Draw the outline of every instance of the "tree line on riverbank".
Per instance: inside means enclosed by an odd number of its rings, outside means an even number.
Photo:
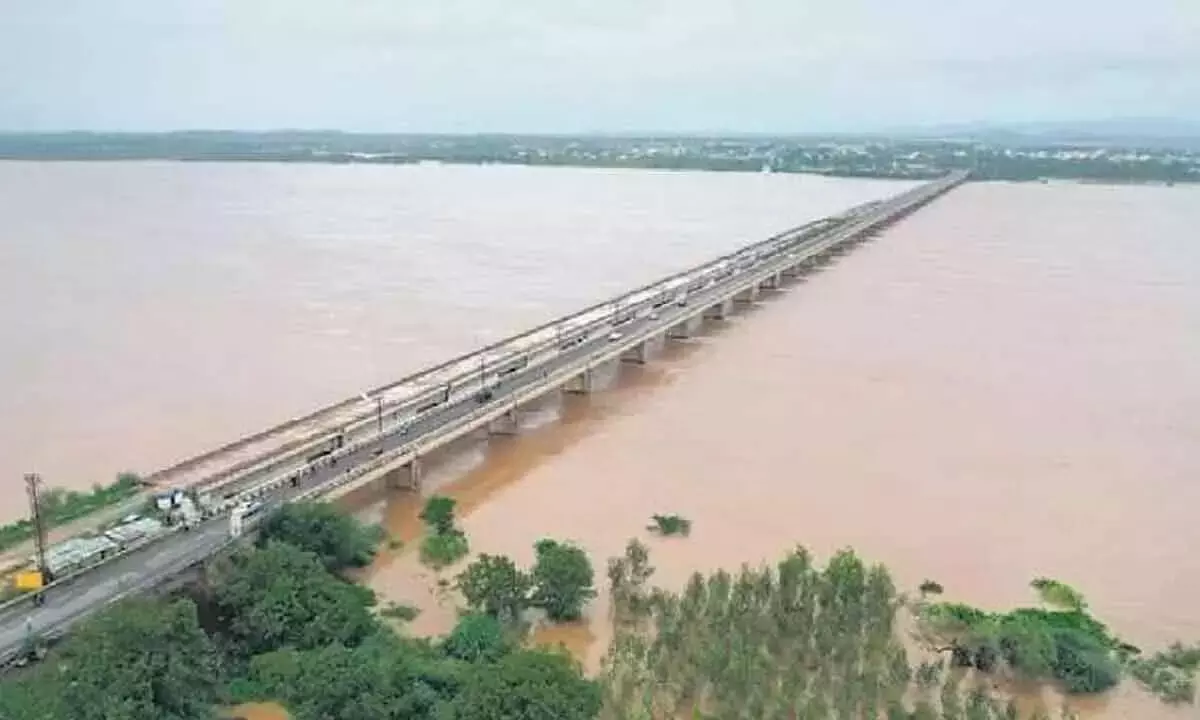
[[[493,718],[526,718],[530,720],[581,720],[597,716],[601,690],[566,653],[524,647],[498,620],[482,614],[465,614],[449,636],[432,641],[399,635],[376,610],[374,592],[344,580],[338,573],[370,562],[379,535],[327,505],[292,505],[270,519],[257,543],[213,562],[203,582],[180,596],[124,601],[82,623],[44,662],[0,683],[0,719],[15,720],[212,720],[221,706],[259,700],[280,702],[296,720],[382,720],[399,717],[436,720],[489,720]]]
[[[42,518],[47,530],[60,526],[91,514],[101,509],[115,505],[136,495],[143,487],[142,479],[134,473],[120,473],[114,482],[107,485],[96,484],[90,491],[84,492],[54,488],[42,491],[39,499]],[[0,552],[34,538],[35,530],[32,518],[24,518],[0,526]]]
[[[571,543],[548,539],[536,543],[534,565],[526,570],[504,556],[480,554],[455,577],[467,607],[446,637],[417,640],[397,631],[390,618],[412,618],[406,607],[377,608],[373,592],[342,579],[341,572],[370,563],[381,536],[325,504],[296,504],[270,517],[257,543],[211,563],[203,583],[178,596],[122,602],[85,622],[42,663],[0,682],[0,720],[195,720],[215,718],[220,706],[252,701],[278,701],[298,720],[380,720],[398,717],[435,720],[626,720],[660,718],[886,718],[890,720],[1008,720],[1019,716],[1016,705],[993,692],[995,678],[1013,676],[1056,683],[1068,692],[1097,692],[1130,675],[1173,702],[1191,701],[1200,649],[1178,645],[1148,657],[1118,641],[1091,615],[1080,592],[1044,577],[1033,582],[1046,606],[996,614],[930,599],[945,589],[929,580],[917,600],[898,592],[886,568],[867,563],[848,550],[836,554],[821,568],[804,548],[795,548],[774,565],[694,575],[679,593],[655,587],[649,549],[637,539],[606,566],[614,635],[599,678],[587,678],[578,663],[563,652],[528,647],[525,636],[531,614],[543,614],[552,621],[578,619],[596,594],[590,557]],[[457,532],[452,503],[437,501],[424,513],[432,534]],[[919,655],[901,640],[899,615],[912,611],[925,642]]]

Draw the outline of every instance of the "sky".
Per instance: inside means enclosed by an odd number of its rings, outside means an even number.
[[[1200,120],[1200,0],[0,0],[0,130],[332,129],[391,132],[478,132],[705,131],[779,132],[853,131],[961,122],[1010,122],[1152,117]]]

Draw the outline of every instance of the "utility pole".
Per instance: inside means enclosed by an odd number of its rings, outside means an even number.
[[[46,561],[46,547],[47,543],[46,530],[41,510],[40,493],[41,477],[36,473],[27,473],[25,479],[30,505],[31,517],[34,525],[38,568],[45,579],[49,574]]]

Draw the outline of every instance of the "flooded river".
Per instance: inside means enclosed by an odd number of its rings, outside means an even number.
[[[1144,646],[1200,638],[1200,482],[1200,246],[1191,241],[1200,222],[1200,189],[992,184],[960,188],[833,266],[642,367],[623,366],[607,392],[546,402],[520,436],[465,443],[440,461],[429,479],[458,498],[473,550],[508,554],[527,564],[539,536],[574,539],[589,550],[599,570],[634,535],[650,541],[661,583],[680,584],[692,571],[773,559],[798,542],[825,556],[845,545],[888,564],[905,587],[935,578],[952,598],[998,609],[1032,601],[1028,580],[1045,574],[1077,585],[1118,633]],[[125,467],[146,470],[475,346],[785,227],[903,189],[895,184],[779,176],[489,168],[0,163],[0,207],[8,235],[0,247],[0,308],[7,334],[0,372],[9,390],[0,399],[0,515],[21,513],[20,472],[39,468],[50,481],[83,486]],[[453,622],[453,602],[407,549],[382,556],[365,579],[389,599],[419,604],[416,632],[441,633]],[[365,492],[348,502],[408,541],[420,531],[413,497]],[[608,636],[602,599],[590,608],[590,622],[539,636],[574,647],[595,668]],[[1127,690],[1085,709],[1095,718],[1188,718]],[[694,522],[688,539],[651,540],[643,529],[653,513],[680,513]]]
[[[494,441],[485,458],[444,488],[462,501],[463,525],[475,549],[532,562],[532,542],[543,536],[576,540],[601,564],[634,535],[650,541],[662,583],[681,584],[692,570],[774,559],[795,542],[826,555],[847,544],[889,565],[907,588],[932,577],[946,586],[949,597],[998,609],[1033,600],[1027,583],[1038,574],[1059,577],[1085,590],[1097,613],[1120,634],[1150,648],[1174,639],[1200,640],[1200,522],[1200,454],[1200,248],[1187,240],[1200,199],[1196,190],[1023,185],[974,185],[958,190],[824,272],[648,367],[624,369],[613,392],[564,400],[562,422]],[[440,633],[453,621],[452,603],[410,552],[384,556],[372,571],[371,584],[386,596],[425,607],[413,630]],[[1183,718],[1195,709],[1171,710],[1130,689],[1080,708],[1094,718]],[[558,632],[595,669],[608,637],[602,600],[592,607],[590,626]],[[651,540],[643,528],[653,513],[681,513],[695,523],[688,539]],[[416,502],[400,494],[386,500],[381,517],[400,536],[414,534]]]

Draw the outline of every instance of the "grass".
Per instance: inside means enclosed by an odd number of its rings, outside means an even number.
[[[141,478],[131,473],[123,473],[110,485],[96,485],[89,493],[53,488],[41,492],[41,510],[47,529],[60,526],[121,502],[137,494],[142,488]],[[35,535],[32,519],[25,518],[0,527],[0,551],[6,550],[30,539]]]

